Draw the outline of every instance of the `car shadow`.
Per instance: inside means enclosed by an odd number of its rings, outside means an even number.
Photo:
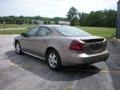
[[[30,72],[35,75],[40,76],[38,77],[43,78],[47,80],[54,81],[73,81],[78,80],[92,76],[100,72],[102,70],[93,65],[86,66],[76,65],[77,66],[63,67],[64,68],[60,71],[54,71],[49,69],[46,62],[38,59],[34,57],[27,55],[28,54],[18,55],[14,52],[16,51],[10,51],[6,52],[7,59],[8,57],[10,61],[16,65]]]
[[[108,67],[109,71],[109,73],[112,79],[112,83],[114,88],[114,90],[119,90],[120,86],[119,84],[120,82],[120,71],[119,73],[120,69],[120,46],[119,45],[114,42],[116,41],[109,41],[108,44],[108,49],[111,55],[110,56],[106,63]]]

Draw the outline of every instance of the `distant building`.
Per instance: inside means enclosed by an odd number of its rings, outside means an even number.
[[[117,38],[120,38],[120,0],[119,0],[117,4],[118,4],[117,7],[117,23],[116,30],[116,34]]]
[[[44,24],[44,21],[40,20],[32,20],[32,24],[40,24],[38,25]]]
[[[66,21],[58,21],[58,24],[61,25],[70,25],[70,22]]]

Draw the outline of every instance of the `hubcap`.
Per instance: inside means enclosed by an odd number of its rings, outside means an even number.
[[[57,58],[55,54],[54,53],[50,53],[49,56],[48,61],[49,59],[49,65],[53,68],[55,68],[57,64]]]
[[[16,52],[19,53],[20,51],[20,47],[18,43],[16,46]]]

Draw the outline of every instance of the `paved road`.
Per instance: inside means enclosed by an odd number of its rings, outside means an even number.
[[[82,67],[78,66],[74,67],[64,67],[64,69],[63,70],[59,72],[55,72],[49,69],[46,63],[45,62],[33,57],[29,56],[25,54],[20,56],[15,53],[14,51],[14,47],[12,46],[13,40],[13,38],[17,35],[9,36],[0,35],[0,90],[120,90],[120,46],[117,45],[111,42],[108,43],[108,48],[110,52],[110,56],[106,63],[105,62],[101,62],[87,67]]]
[[[7,30],[22,30],[27,28],[5,28],[6,31]],[[4,29],[0,29],[0,31],[4,30]]]

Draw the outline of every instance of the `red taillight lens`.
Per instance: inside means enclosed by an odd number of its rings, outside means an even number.
[[[82,51],[83,49],[83,44],[76,40],[73,40],[70,45],[69,50],[77,50]]]

